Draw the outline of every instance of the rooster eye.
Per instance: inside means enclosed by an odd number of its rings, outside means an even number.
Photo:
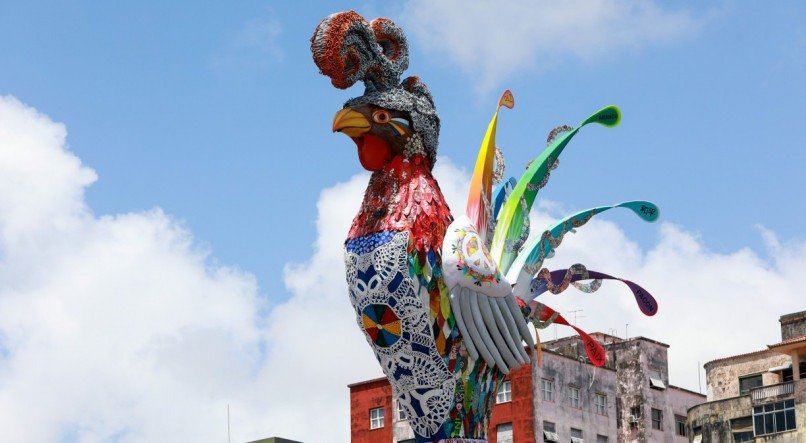
[[[373,116],[372,114],[373,120],[377,123],[382,123],[380,124],[388,123],[390,119],[390,115],[387,111],[383,110],[380,110],[373,112]]]

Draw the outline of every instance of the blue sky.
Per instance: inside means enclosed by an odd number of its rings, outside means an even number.
[[[359,87],[339,92],[317,73],[308,49],[310,33],[323,15],[354,6],[367,15],[401,16],[401,7],[374,3],[237,2],[194,6],[179,2],[142,2],[106,5],[88,2],[17,2],[4,5],[0,26],[0,48],[5,55],[0,75],[0,92],[13,95],[68,125],[70,148],[101,177],[88,191],[88,201],[97,214],[136,211],[158,206],[182,221],[226,263],[236,263],[259,276],[264,291],[271,297],[285,297],[279,282],[284,262],[304,259],[314,238],[315,199],[321,189],[349,177],[360,168],[347,140],[329,133],[329,120],[345,99],[361,93]],[[498,77],[481,91],[475,75],[443,55],[450,50],[420,35],[412,35],[411,73],[419,74],[433,91],[443,124],[440,153],[469,169],[490,110],[502,88],[514,90],[517,109],[503,118],[499,141],[514,168],[538,153],[547,132],[556,124],[573,123],[610,102],[623,107],[624,123],[615,131],[592,130],[563,157],[563,166],[544,196],[577,208],[635,198],[649,198],[661,205],[664,219],[699,232],[714,250],[724,252],[747,246],[762,250],[756,224],[772,229],[784,239],[803,236],[799,221],[806,210],[796,203],[797,190],[806,188],[801,168],[806,158],[798,132],[806,90],[801,83],[806,74],[804,6],[801,2],[699,4],[695,2],[674,7],[691,17],[686,28],[656,44],[633,42],[597,57],[535,54],[515,72]],[[652,241],[652,232],[636,226],[637,239]]]
[[[512,89],[517,107],[503,112],[497,136],[513,175],[543,148],[546,134],[557,124],[574,124],[606,104],[619,104],[625,116],[617,129],[586,128],[566,151],[542,196],[546,202],[534,217],[541,223],[574,210],[632,199],[650,199],[661,207],[663,223],[645,225],[624,214],[610,213],[567,247],[590,262],[607,264],[653,289],[670,314],[642,323],[615,307],[613,321],[580,320],[588,329],[629,328],[669,343],[684,367],[777,340],[777,315],[803,308],[799,278],[806,260],[803,195],[802,105],[806,102],[806,6],[801,2],[680,2],[671,6],[606,0],[560,6],[517,1],[495,6],[488,3],[406,1],[393,4],[377,2],[131,2],[120,4],[29,1],[0,4],[0,91],[10,127],[6,134],[40,134],[33,145],[6,138],[8,187],[1,192],[37,203],[45,188],[54,196],[36,205],[38,217],[24,226],[48,257],[21,255],[14,237],[1,237],[0,308],[28,309],[46,324],[75,326],[80,349],[99,356],[113,348],[93,340],[110,325],[92,323],[107,311],[81,310],[83,285],[103,269],[110,275],[134,275],[92,286],[93,303],[147,315],[159,304],[166,314],[143,326],[139,317],[120,317],[137,325],[119,361],[137,361],[145,343],[158,343],[154,359],[167,358],[174,339],[187,351],[163,369],[139,369],[133,373],[154,387],[168,381],[170,368],[213,366],[189,379],[218,390],[200,399],[189,396],[188,421],[213,416],[228,402],[253,412],[239,424],[244,440],[276,433],[318,441],[323,436],[310,430],[291,435],[300,413],[292,405],[265,404],[247,393],[277,390],[313,357],[298,352],[294,321],[328,322],[332,337],[320,337],[322,348],[339,348],[356,364],[304,375],[330,381],[309,388],[321,401],[323,421],[346,431],[344,384],[380,374],[351,317],[341,286],[339,249],[365,180],[350,140],[330,132],[332,117],[346,99],[361,94],[361,87],[336,91],[310,60],[309,37],[321,19],[332,12],[354,8],[366,17],[388,16],[405,28],[411,47],[409,75],[418,74],[432,90],[442,122],[439,178],[447,194],[459,194],[501,90]],[[81,419],[57,411],[14,419],[48,439],[64,434],[77,441],[102,439],[144,441],[166,433],[189,437],[180,425],[142,426],[156,419],[144,411],[167,400],[168,394],[142,400],[142,408],[110,407]],[[55,383],[49,374],[29,379],[22,362],[44,360],[71,366],[70,359],[24,346],[45,332],[33,321],[18,328],[0,327],[0,372],[21,385]],[[731,307],[729,318],[763,312],[763,334],[716,338],[698,345],[696,336],[675,333],[689,321],[711,322],[696,314],[723,306]],[[95,402],[96,385],[120,394],[113,405],[139,404],[143,387],[95,381],[122,369],[100,365],[73,371],[77,387],[63,391]],[[84,227],[57,238],[36,223],[61,214]],[[0,388],[0,408],[32,394],[28,391]],[[673,383],[696,389],[696,375],[673,368]],[[238,362],[218,367],[201,351],[209,347]],[[26,146],[41,146],[47,160],[26,166]],[[138,247],[147,252],[110,270],[105,267]],[[21,203],[0,201],[0,216],[10,220]],[[44,300],[33,276],[42,276],[42,288],[69,288]],[[170,384],[171,399],[188,395],[180,385]],[[713,336],[731,325],[727,319],[713,322]],[[247,381],[231,385],[222,381],[235,373]],[[181,319],[172,330],[162,330],[173,314]],[[558,262],[582,260],[558,252]],[[127,305],[142,293],[145,305]],[[54,122],[65,124],[66,143]],[[202,309],[196,321],[182,315]],[[55,331],[51,348],[62,346]],[[586,304],[588,312],[606,307]]]

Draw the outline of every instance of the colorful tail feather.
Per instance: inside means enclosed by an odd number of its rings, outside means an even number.
[[[615,280],[623,282],[632,292],[640,310],[647,316],[652,316],[656,314],[658,309],[658,304],[654,297],[647,291],[639,285],[631,281],[596,271],[588,270],[582,264],[576,264],[567,269],[562,269],[549,272],[546,268],[541,269],[535,278],[531,280],[529,291],[531,297],[536,297],[547,291],[554,294],[558,294],[566,290],[568,286],[582,280],[592,280],[596,281],[609,280]]]
[[[493,163],[495,155],[495,136],[499,111],[502,106],[512,109],[514,105],[514,97],[510,91],[506,90],[499,101],[498,106],[489,124],[484,138],[480,147],[470,185],[470,190],[467,203],[466,214],[474,225],[482,239],[487,243],[488,227],[493,211],[491,200],[493,176]]]
[[[659,215],[659,209],[655,204],[647,201],[631,201],[609,206],[601,206],[578,212],[556,223],[550,227],[539,237],[531,237],[521,249],[515,259],[507,277],[510,282],[515,282],[515,294],[525,294],[531,279],[541,267],[544,260],[548,257],[550,253],[560,245],[565,234],[574,229],[583,226],[595,215],[614,208],[628,208],[646,222],[655,222]]]
[[[466,213],[490,248],[492,257],[511,282],[515,282],[513,292],[520,297],[531,300],[529,316],[539,330],[553,323],[566,325],[574,329],[583,341],[590,361],[597,366],[604,365],[606,358],[604,348],[586,332],[569,322],[553,309],[532,299],[547,290],[556,294],[562,292],[571,284],[586,292],[596,291],[603,280],[619,280],[630,288],[642,312],[650,317],[657,312],[658,306],[651,294],[633,282],[596,271],[588,271],[582,264],[551,272],[541,267],[546,258],[550,258],[566,233],[585,224],[595,215],[613,208],[621,207],[629,209],[645,221],[654,222],[659,217],[659,209],[655,204],[641,200],[591,208],[565,218],[551,226],[538,237],[529,237],[529,214],[539,191],[547,182],[551,172],[557,165],[560,154],[581,128],[591,123],[598,123],[608,127],[615,127],[621,120],[620,110],[612,105],[599,110],[574,128],[566,126],[555,128],[549,137],[548,146],[528,167],[519,180],[510,178],[493,190],[493,164],[495,156],[495,139],[498,117],[501,106],[514,107],[514,98],[508,89],[499,101],[497,109],[490,122],[481,145],[472,177]],[[594,280],[589,286],[577,282],[583,280]]]
[[[595,122],[610,127],[616,126],[622,117],[617,106],[611,105],[596,112],[571,131],[565,133],[555,139],[528,168],[516,185],[512,193],[502,207],[496,227],[491,248],[492,255],[501,268],[502,272],[507,273],[517,253],[512,246],[516,238],[520,235],[524,216],[529,213],[539,190],[545,184],[552,166],[569,142],[584,125]],[[522,196],[526,205],[520,205]]]

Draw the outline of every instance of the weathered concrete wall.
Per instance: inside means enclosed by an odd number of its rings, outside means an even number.
[[[556,431],[562,441],[570,441],[570,431],[571,427],[583,430],[584,441],[595,441],[597,434],[606,435],[612,440],[616,434],[615,405],[616,378],[614,371],[604,368],[595,368],[576,359],[547,351],[543,353],[543,366],[536,371],[537,415],[538,441],[542,441],[543,421],[549,421],[556,424]],[[540,379],[554,380],[554,401],[544,401],[542,397]],[[594,401],[596,393],[605,394],[607,399],[605,415],[597,414]],[[580,408],[572,407],[569,395],[571,386],[579,388],[580,400]]]
[[[686,437],[676,435],[675,415],[685,416],[688,408],[705,400],[704,396],[684,389],[670,387],[668,375],[668,345],[641,337],[607,345],[608,356],[613,360],[617,375],[618,416],[619,420],[617,442],[657,442],[674,443],[687,441]],[[653,429],[652,424],[652,408],[661,410],[661,429]],[[660,379],[667,389],[651,388],[649,377]],[[640,407],[641,412],[636,423],[630,423],[631,408]]]
[[[663,425],[664,433],[671,436],[671,440],[666,440],[678,443],[688,442],[687,436],[683,436],[677,435],[677,431],[675,419],[675,415],[683,417],[687,417],[687,410],[706,401],[706,396],[684,389],[671,386],[666,390],[666,400],[663,411]],[[653,434],[657,432],[653,430]]]
[[[398,412],[397,400],[393,400],[393,409],[394,413],[393,428],[393,436],[392,443],[415,438],[414,432],[410,425],[408,424],[408,420],[399,420]]]
[[[705,364],[707,387],[707,395],[708,401],[715,401],[740,396],[739,377],[756,374],[762,374],[763,385],[777,384],[781,381],[778,374],[766,372],[771,368],[791,361],[790,357],[770,351],[763,351],[717,360]]]
[[[547,342],[550,346],[549,349],[554,352],[570,358],[590,364],[584,344],[578,336],[570,336]],[[614,369],[612,360],[608,358],[605,364],[605,368]],[[602,343],[606,343],[601,338],[602,334],[593,333],[593,336]]]
[[[784,315],[780,317],[779,321],[781,325],[781,331],[782,341],[785,341],[791,338],[798,337],[806,334],[806,311],[801,311],[801,312]]]
[[[647,382],[648,377],[646,373],[646,356],[642,356],[640,342],[636,340],[631,340],[613,345],[615,365],[617,373],[617,395],[619,399],[618,423],[618,442],[648,442],[648,434],[647,430],[650,411],[648,407],[648,392],[643,389]],[[631,413],[632,408],[640,408],[640,414],[636,417],[637,421],[632,422]]]
[[[696,406],[690,410],[688,415],[689,425],[689,434],[692,438],[698,434],[702,434],[702,443],[732,442],[733,438],[730,425],[730,420],[752,415],[752,407],[749,395],[719,400]]]
[[[794,381],[794,393],[775,397],[764,398],[754,402],[750,395],[746,395],[705,403],[691,408],[688,413],[689,425],[689,432],[692,439],[697,434],[702,434],[702,443],[717,442],[728,442],[733,441],[733,430],[731,426],[731,421],[742,417],[752,417],[753,411],[753,406],[795,398],[796,429],[784,432],[755,437],[755,442],[798,443],[806,442],[806,380]]]

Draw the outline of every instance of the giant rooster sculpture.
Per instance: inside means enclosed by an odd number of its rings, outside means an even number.
[[[550,227],[538,237],[529,238],[528,215],[539,189],[545,184],[563,149],[582,126],[593,122],[615,127],[621,116],[616,106],[605,107],[575,128],[561,127],[551,133],[549,145],[518,180],[511,178],[493,190],[494,172],[503,173],[502,159],[496,160],[495,134],[500,107],[513,107],[515,98],[507,91],[502,97],[482,143],[472,178],[466,213],[454,220],[431,170],[435,163],[440,124],[431,94],[419,77],[399,78],[408,65],[408,45],[402,30],[384,17],[368,22],[353,11],[332,14],[319,24],[311,40],[314,62],[337,88],[346,89],[361,79],[365,85],[365,94],[350,100],[335,115],[332,129],[353,139],[361,165],[372,173],[360,209],[351,226],[344,250],[350,301],[355,309],[357,321],[392,387],[395,398],[405,412],[419,441],[485,441],[490,412],[499,385],[508,372],[531,361],[526,349],[536,349],[527,321],[542,329],[553,322],[571,326],[582,336],[591,363],[602,366],[605,358],[602,346],[552,309],[533,299],[545,291],[560,293],[571,284],[589,293],[597,289],[602,279],[618,279],[578,265],[551,272],[540,266],[549,258],[566,233],[588,221],[595,214],[614,207],[626,207],[648,221],[655,221],[659,210],[650,202],[638,201],[584,210]],[[652,296],[631,281],[621,280],[629,286],[645,314],[653,315],[658,308]]]

